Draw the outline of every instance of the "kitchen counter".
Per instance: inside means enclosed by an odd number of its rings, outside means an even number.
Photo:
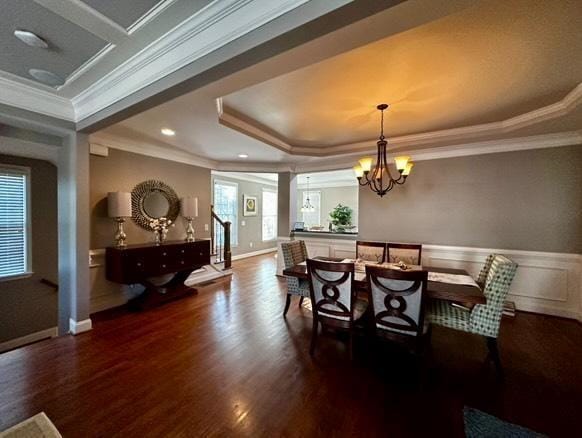
[[[319,231],[292,231],[290,235],[292,239],[293,238],[317,238],[328,239],[351,240],[357,240],[358,232],[341,232]]]

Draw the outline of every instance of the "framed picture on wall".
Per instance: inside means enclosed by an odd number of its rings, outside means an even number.
[[[243,194],[243,216],[256,216],[257,214],[257,197],[255,196],[250,196],[245,194],[244,196]]]

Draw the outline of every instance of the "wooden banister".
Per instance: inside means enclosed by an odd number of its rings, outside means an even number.
[[[224,221],[215,213],[213,205],[211,205],[211,254],[220,262],[224,262],[224,269],[230,269],[232,260],[231,247],[231,222],[227,221]],[[216,228],[215,221],[223,229],[222,234],[218,233],[218,240],[217,237],[217,233],[215,233]]]

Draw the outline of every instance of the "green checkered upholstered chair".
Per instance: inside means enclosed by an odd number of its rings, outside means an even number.
[[[499,254],[490,254],[487,259],[484,266],[479,275],[477,282],[483,290],[487,303],[475,305],[472,310],[466,310],[453,306],[443,300],[433,300],[429,307],[428,317],[431,323],[467,332],[481,335],[486,337],[490,355],[499,371],[501,371],[501,365],[498,352],[497,341],[502,315],[503,305],[517,270],[518,265],[507,257]]]
[[[308,257],[306,246],[304,241],[300,240],[285,242],[281,244],[282,253],[283,255],[285,268],[289,268],[298,264],[306,261]],[[304,298],[310,296],[309,282],[306,280],[293,277],[286,277],[288,290],[286,302],[283,316],[285,316],[289,308],[291,300],[291,296],[295,295],[300,297],[299,306],[301,306]]]

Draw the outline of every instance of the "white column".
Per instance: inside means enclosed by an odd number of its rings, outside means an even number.
[[[88,135],[80,133],[72,133],[63,139],[63,145],[59,155],[58,178],[59,257],[59,330],[60,334],[68,332],[75,334],[92,329],[91,321],[89,317],[89,176],[89,150]]]

